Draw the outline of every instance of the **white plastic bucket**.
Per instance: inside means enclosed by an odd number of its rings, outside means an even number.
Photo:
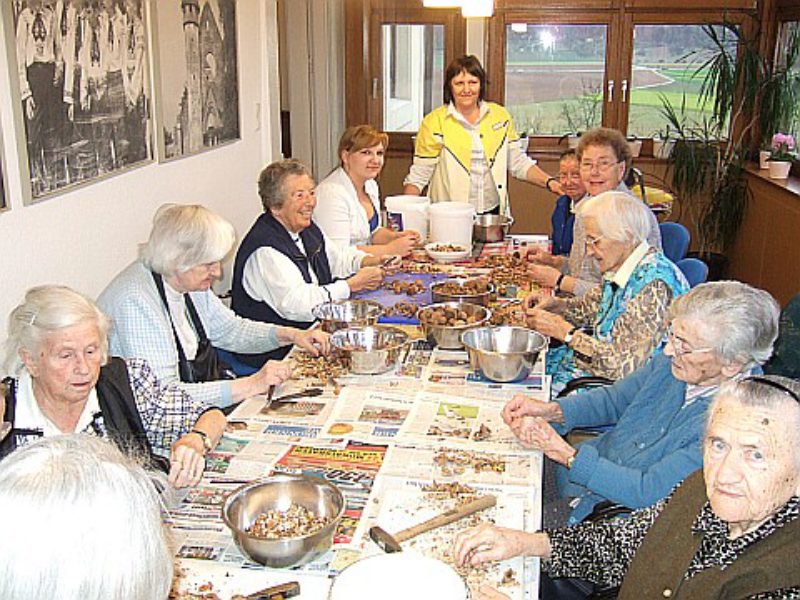
[[[385,201],[387,212],[387,226],[397,231],[412,230],[417,231],[424,241],[428,235],[428,212],[431,200],[427,197],[410,195],[388,196]]]
[[[465,581],[449,566],[442,562],[410,551],[405,552],[377,555],[363,559],[345,568],[334,579],[328,595],[329,600],[405,600],[411,598],[434,598],[438,600],[469,600],[470,593]]]
[[[432,204],[429,211],[430,217],[430,242],[461,244],[471,249],[472,242],[473,224],[475,210],[471,203],[459,202],[452,202],[445,201]]]

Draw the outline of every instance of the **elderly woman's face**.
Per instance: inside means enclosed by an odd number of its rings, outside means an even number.
[[[570,196],[573,200],[577,200],[584,196],[586,189],[581,178],[579,164],[576,156],[565,156],[560,162],[558,176],[564,193]]]
[[[214,281],[220,278],[222,273],[221,261],[215,261],[195,266],[183,272],[167,277],[168,283],[177,291],[181,293],[185,293],[197,291],[205,291],[210,289]]]
[[[313,179],[307,175],[288,175],[283,183],[284,199],[283,204],[280,209],[272,209],[273,214],[290,232],[298,233],[311,225],[313,211],[316,205],[316,187]]]
[[[98,378],[102,361],[102,339],[96,323],[89,321],[58,330],[45,336],[37,355],[33,356],[22,350],[21,357],[33,380],[34,392],[38,401],[46,400],[68,404],[78,404],[86,401]]]
[[[774,513],[794,495],[800,494],[800,469],[797,462],[796,436],[798,423],[797,406],[789,405],[773,408],[744,406],[734,397],[722,396],[714,402],[704,445],[704,475],[708,497],[715,515],[729,523],[731,536],[736,537],[754,528]]]
[[[693,385],[716,385],[738,374],[744,366],[740,363],[723,361],[716,353],[711,342],[713,336],[709,330],[709,325],[697,319],[677,317],[672,321],[664,353],[672,358],[671,369],[675,378]]]
[[[583,219],[585,233],[586,253],[596,258],[601,273],[614,272],[620,268],[633,251],[634,247],[627,243],[614,240],[605,237],[598,225],[597,219],[591,217],[587,217]]]
[[[619,160],[611,146],[601,145],[591,145],[584,149],[580,162],[580,172],[583,185],[591,196],[616,189],[622,180],[625,170],[625,163]]]

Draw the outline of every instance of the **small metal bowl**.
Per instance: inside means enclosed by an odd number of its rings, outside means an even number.
[[[323,303],[316,306],[311,311],[315,319],[319,320],[323,331],[330,333],[349,327],[374,325],[382,314],[383,308],[379,303],[367,300],[346,300]]]
[[[487,282],[487,291],[479,294],[471,294],[467,293],[453,294],[447,293],[442,291],[442,287],[446,284],[454,284],[462,288],[471,279],[463,278],[454,278],[432,283],[430,286],[433,303],[454,302],[465,302],[488,307],[491,295],[495,290],[493,283]]]
[[[529,375],[541,352],[548,345],[548,339],[540,333],[521,327],[502,326],[498,327],[485,327],[473,329],[463,334],[462,341],[469,354],[471,368],[478,370],[488,379],[497,382],[510,382],[525,379]]]
[[[285,568],[305,564],[324,554],[332,546],[334,533],[345,510],[345,500],[340,490],[334,485],[320,478],[306,475],[276,475],[269,478],[240,487],[227,498],[222,508],[222,519],[231,530],[234,540],[242,552],[259,563],[272,568]],[[259,514],[272,510],[287,511],[291,504],[299,505],[319,516],[331,518],[330,522],[319,530],[309,535],[271,540],[255,537],[247,533],[246,529],[252,525]]]
[[[364,327],[351,327],[337,331],[331,337],[331,345],[347,358],[350,364],[350,372],[356,374],[377,374],[385,372],[396,366],[404,348],[409,342],[409,335],[398,328],[382,325]]]
[[[487,307],[465,302],[443,302],[429,305],[419,309],[416,316],[420,322],[424,334],[428,341],[444,349],[462,349],[461,335],[468,330],[486,325],[491,316],[491,312]],[[426,313],[441,307],[450,307],[465,311],[468,316],[477,316],[478,320],[473,323],[457,326],[434,325],[426,320]]]
[[[473,224],[473,240],[480,242],[496,242],[503,241],[507,235],[514,221],[512,217],[503,215],[489,214],[483,214],[475,217]]]

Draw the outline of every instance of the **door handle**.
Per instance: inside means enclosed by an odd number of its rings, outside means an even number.
[[[607,89],[608,101],[609,103],[613,102],[614,84],[614,80],[608,80],[607,85]]]
[[[627,102],[628,86],[628,81],[629,80],[626,79],[622,80],[621,101],[623,103]]]

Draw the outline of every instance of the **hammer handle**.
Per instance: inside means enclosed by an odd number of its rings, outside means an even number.
[[[423,533],[449,524],[482,510],[496,506],[496,497],[493,495],[479,497],[479,498],[469,503],[443,513],[419,524],[403,530],[393,536],[398,543],[411,539]]]

